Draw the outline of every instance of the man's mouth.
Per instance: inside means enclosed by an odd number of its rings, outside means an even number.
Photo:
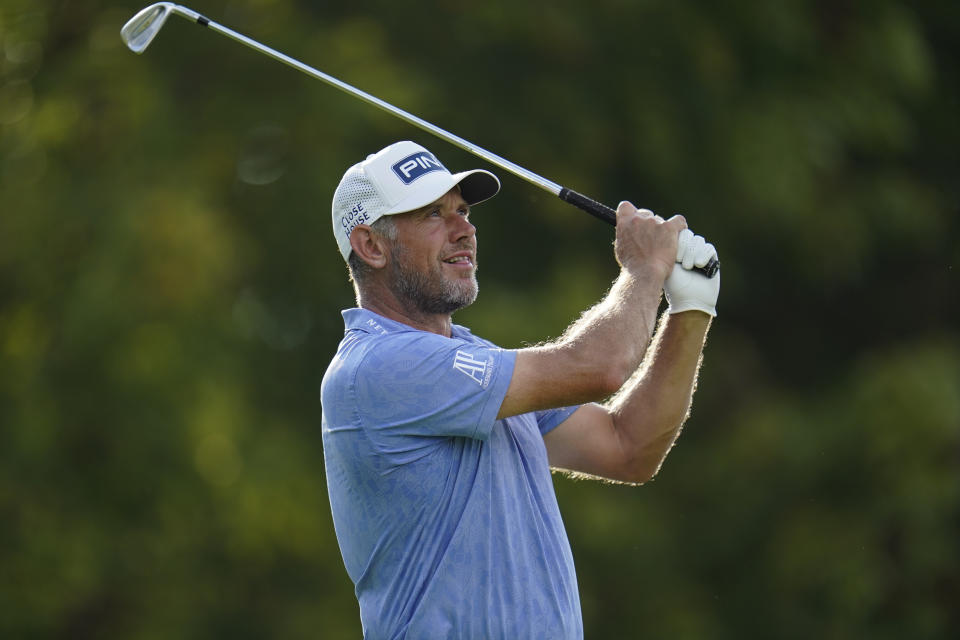
[[[464,253],[459,253],[444,259],[443,262],[450,264],[468,266],[473,266],[473,260],[470,254]]]

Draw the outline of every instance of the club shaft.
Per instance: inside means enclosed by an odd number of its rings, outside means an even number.
[[[175,5],[173,12],[271,57],[285,64],[402,119],[409,123],[457,146],[559,197],[563,187],[504,158],[493,153],[385,101],[287,55],[207,18],[185,7]]]
[[[206,27],[270,57],[393,115],[454,145],[550,193],[611,225],[616,225],[616,214],[613,209],[584,195],[553,182],[531,171],[443,129],[387,102],[231,29],[213,21],[183,5],[172,5],[171,12]],[[719,268],[719,263],[713,259],[707,266],[693,268],[708,277],[713,277]]]

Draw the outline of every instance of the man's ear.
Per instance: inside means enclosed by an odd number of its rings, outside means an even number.
[[[386,265],[389,252],[389,248],[385,238],[374,232],[369,225],[359,224],[351,231],[350,242],[353,252],[364,262],[374,268],[382,268]]]

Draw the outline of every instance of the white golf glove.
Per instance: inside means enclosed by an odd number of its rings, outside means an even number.
[[[713,245],[706,242],[702,236],[695,235],[689,229],[685,229],[679,234],[677,261],[664,285],[664,293],[669,306],[667,310],[670,314],[693,310],[698,310],[715,317],[720,285],[720,272],[710,279],[699,273],[690,270],[694,267],[703,267],[712,259],[718,258],[717,252]]]

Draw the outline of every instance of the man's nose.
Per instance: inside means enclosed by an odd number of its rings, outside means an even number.
[[[476,232],[475,227],[465,216],[455,215],[451,227],[451,234],[454,240],[458,240],[461,238],[474,236]]]

